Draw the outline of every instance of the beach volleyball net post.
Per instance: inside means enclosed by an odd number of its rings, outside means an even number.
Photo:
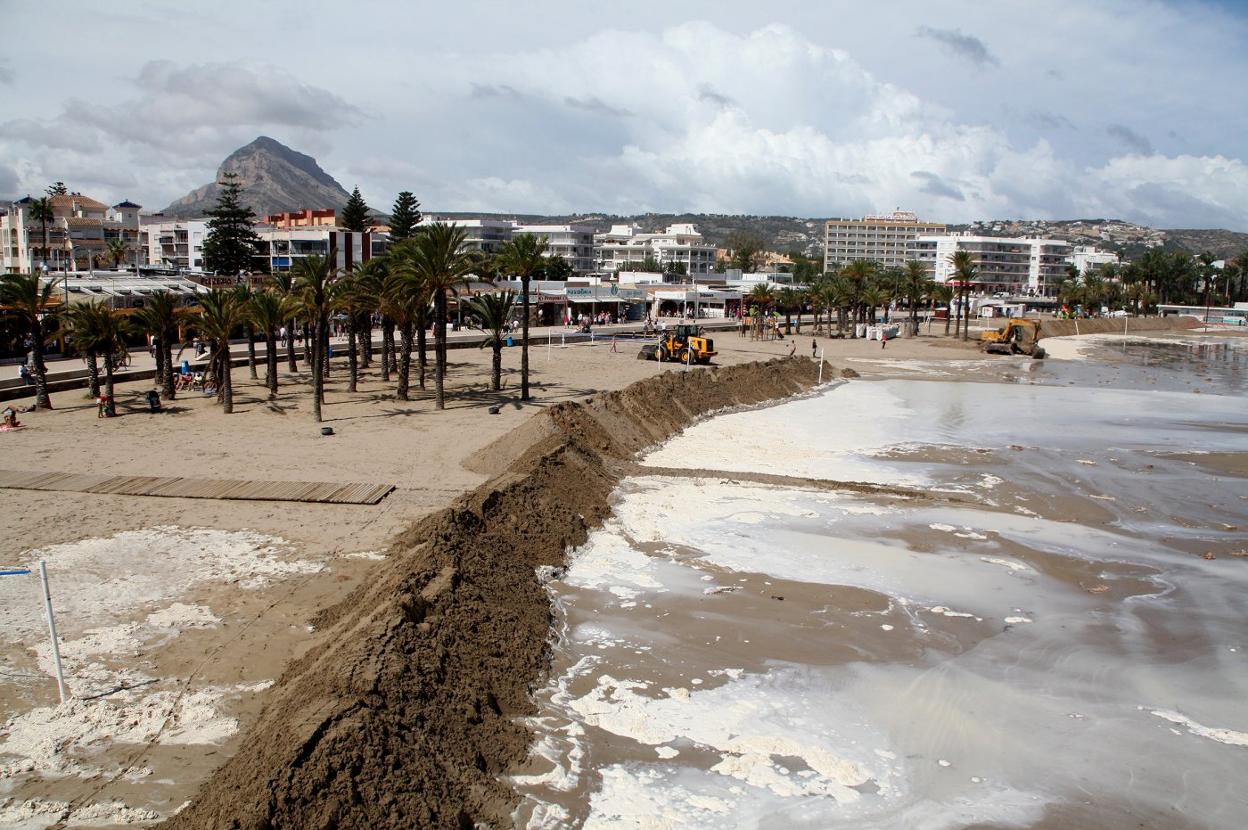
[[[48,625],[51,642],[51,650],[53,658],[58,686],[59,697],[62,704],[66,699],[66,690],[59,647],[59,641],[56,629],[51,600],[50,590],[45,561],[40,560],[38,568],[41,584],[41,590],[46,620]],[[0,570],[0,576],[17,576],[28,575],[32,573],[30,569],[20,568]]]

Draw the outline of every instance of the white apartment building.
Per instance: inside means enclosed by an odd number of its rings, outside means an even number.
[[[108,257],[108,243],[113,240],[122,240],[132,252],[139,246],[139,205],[126,201],[112,207],[80,194],[49,196],[53,217],[47,224],[46,251],[43,223],[32,219],[31,211],[35,198],[28,196],[14,202],[0,215],[0,265],[6,273],[28,273],[37,269],[71,272],[90,269],[96,263],[103,264]]]
[[[1071,260],[1079,270],[1080,274],[1085,276],[1090,273],[1099,270],[1105,265],[1119,263],[1119,258],[1117,254],[1103,251],[1091,246],[1078,246],[1074,248]]]
[[[708,243],[693,224],[673,224],[661,233],[641,233],[636,225],[616,225],[608,232],[595,235],[599,268],[605,272],[617,272],[628,264],[639,266],[648,259],[654,260],[661,270],[666,270],[669,264],[682,264],[689,275],[705,274],[713,272],[716,261],[716,246]]]
[[[573,223],[564,225],[532,225],[518,224],[513,227],[512,235],[528,233],[547,238],[548,248],[548,256],[560,256],[569,264],[577,275],[587,275],[596,271],[595,238],[593,227],[589,224]]]
[[[908,245],[920,236],[945,234],[945,224],[920,222],[913,212],[897,210],[888,215],[869,215],[857,220],[833,219],[827,221],[825,227],[825,273],[832,271],[849,262],[856,260],[874,261],[885,267],[901,266],[908,257]]]
[[[173,220],[157,216],[143,218],[141,227],[140,244],[143,252],[144,264],[185,272],[200,273],[204,272],[202,246],[207,233],[207,223],[204,219]]]
[[[1054,296],[1066,274],[1066,267],[1071,260],[1073,249],[1071,244],[1062,240],[981,236],[968,234],[922,235],[908,245],[907,258],[925,263],[934,280],[943,283],[956,278],[952,261],[953,252],[964,250],[970,253],[977,271],[975,283],[980,290],[993,292],[1000,291],[1038,296]]]
[[[301,259],[314,255],[328,258],[332,266],[342,272],[351,271],[373,258],[386,252],[389,246],[389,235],[382,233],[345,231],[331,226],[279,227],[264,225],[255,229],[261,241],[257,269],[275,273],[288,271]]]
[[[469,249],[492,254],[498,253],[504,244],[511,240],[515,224],[512,220],[485,218],[434,217],[426,220],[428,222],[439,222],[464,229],[467,234],[465,244]]]

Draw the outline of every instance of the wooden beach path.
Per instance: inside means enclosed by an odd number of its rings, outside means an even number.
[[[101,475],[48,472],[38,473],[0,470],[0,488],[184,498],[287,501],[340,504],[376,505],[394,489],[396,485],[363,483],[239,480],[173,477]]]

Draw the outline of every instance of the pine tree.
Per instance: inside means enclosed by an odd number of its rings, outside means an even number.
[[[204,211],[210,218],[207,224],[208,228],[203,245],[203,263],[206,270],[228,275],[235,275],[252,268],[252,259],[257,253],[260,240],[253,230],[255,211],[241,203],[242,187],[234,173],[226,173],[219,184],[222,189],[215,208]]]
[[[398,194],[393,207],[389,225],[390,229],[390,238],[392,242],[397,242],[411,237],[417,225],[422,221],[423,217],[419,209],[419,203],[410,191],[403,191]]]
[[[62,181],[58,181],[46,188],[46,191],[49,196],[56,196],[67,195],[68,191],[67,187]]]
[[[341,226],[348,231],[363,232],[368,221],[369,209],[356,185],[342,212]]]

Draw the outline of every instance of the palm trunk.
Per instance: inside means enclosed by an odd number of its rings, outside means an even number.
[[[531,275],[525,273],[522,277],[522,348],[521,371],[521,400],[527,402],[530,398],[529,373],[529,326],[530,304],[529,294]],[[439,409],[441,409],[441,377],[439,374],[438,387]],[[439,342],[444,343],[445,335],[443,331],[439,336],[443,339]]]
[[[314,346],[311,329],[307,321],[302,321],[302,328],[304,347],[304,361],[310,368],[313,364]]]
[[[409,321],[400,327],[401,349],[398,366],[396,370],[398,377],[397,396],[399,400],[409,401],[410,377],[410,371],[413,331],[413,324]]]
[[[444,291],[438,291],[435,301],[435,406],[437,410],[445,409],[444,389],[446,364],[445,359],[446,320],[447,308],[446,297]],[[527,281],[526,283],[526,297],[527,295]]]
[[[360,347],[360,367],[366,369],[371,365],[372,355],[373,351],[372,346],[372,319],[371,314],[360,314],[357,319],[361,322],[359,327],[361,340]]]
[[[233,414],[232,377],[229,354],[228,339],[225,344],[219,370],[219,390],[225,414]]]
[[[87,367],[88,369],[89,393],[91,398],[96,399],[100,396],[100,377],[98,361],[98,355],[93,351],[89,351],[86,356]]]
[[[308,338],[304,341],[312,346],[311,355],[311,362],[313,377],[313,414],[316,422],[322,422],[322,407],[324,387],[324,373],[321,365],[325,360],[324,345],[327,333],[327,322],[321,309],[317,309],[315,340]]]
[[[348,392],[355,393],[357,389],[358,371],[357,344],[356,317],[352,314],[348,319],[348,367],[349,373]]]
[[[162,393],[166,400],[173,400],[176,396],[176,387],[174,381],[174,375],[173,364],[174,358],[171,352],[172,342],[167,333],[160,341],[160,348],[164,354],[165,372],[162,378]]]
[[[266,346],[266,385],[268,389],[270,399],[276,398],[278,385],[277,372],[278,357],[277,350],[277,338],[275,330],[271,329],[265,332]]]
[[[295,340],[295,320],[292,318],[287,326],[287,351],[288,367],[289,371],[293,373],[297,371]]]
[[[964,318],[962,332],[962,338],[964,341],[968,339],[969,333],[970,309],[969,308],[969,289],[964,289],[963,294],[961,314]]]
[[[426,390],[427,358],[427,331],[426,326],[422,325],[417,327],[416,332],[418,360],[418,385],[421,390]]]
[[[256,332],[253,324],[249,323],[246,326],[249,375],[251,379],[258,379],[256,360]]]
[[[501,385],[501,365],[502,343],[499,337],[500,332],[496,332],[492,346],[492,391],[500,391]]]
[[[37,323],[33,328],[34,335],[32,346],[34,361],[33,373],[35,378],[36,392],[36,409],[52,409],[47,383],[46,368],[43,358],[43,328],[42,323]]]
[[[387,318],[383,318],[382,327],[382,344],[380,357],[382,381],[388,383],[391,378],[391,356],[393,352],[393,340],[394,330],[393,323]]]
[[[106,417],[113,417],[116,415],[114,398],[114,359],[111,352],[104,355],[105,377],[105,405],[104,409]]]

